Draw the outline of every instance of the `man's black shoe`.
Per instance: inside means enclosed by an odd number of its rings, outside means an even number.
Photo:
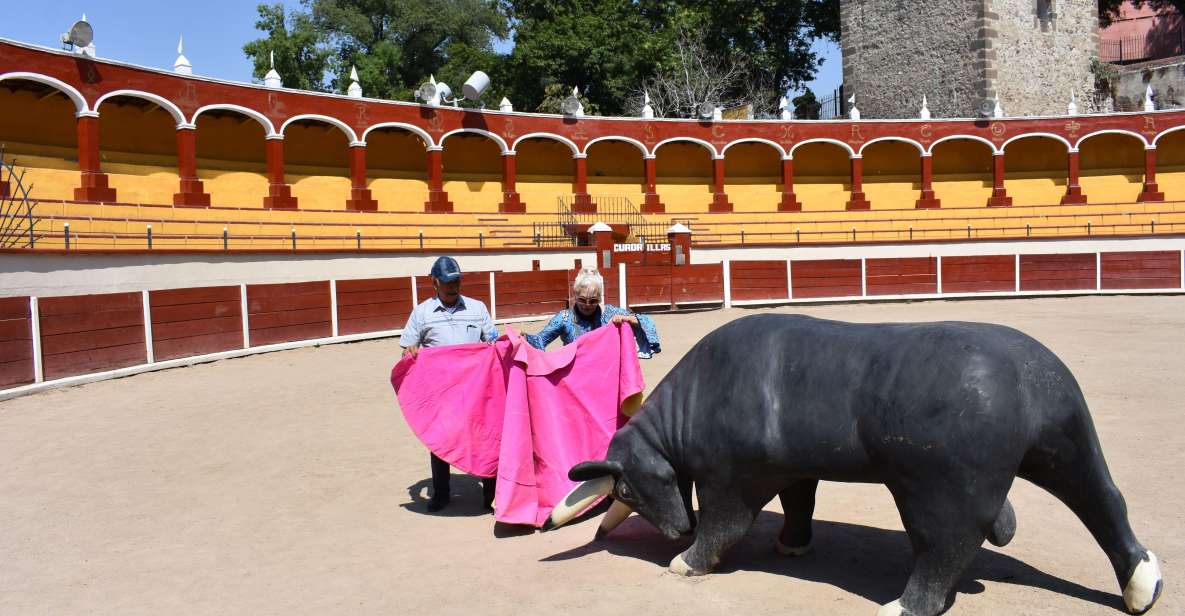
[[[440,497],[434,496],[428,501],[427,508],[427,512],[437,512],[445,508],[449,503],[451,499],[447,496],[442,496]]]

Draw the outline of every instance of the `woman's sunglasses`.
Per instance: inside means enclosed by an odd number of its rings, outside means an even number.
[[[575,299],[576,303],[588,306],[595,306],[600,304],[601,300],[600,298],[592,298],[576,297]]]

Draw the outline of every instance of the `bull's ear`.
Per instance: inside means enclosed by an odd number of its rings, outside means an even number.
[[[580,463],[572,467],[568,474],[569,478],[574,481],[585,481],[605,476],[613,476],[615,480],[620,478],[622,474],[622,467],[620,463],[613,461],[602,460],[598,461],[588,461]]]

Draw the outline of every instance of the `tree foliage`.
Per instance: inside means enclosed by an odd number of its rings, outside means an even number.
[[[1131,0],[1131,4],[1136,8],[1142,8],[1147,5],[1157,11],[1176,10],[1180,15],[1185,15],[1185,0]],[[1098,5],[1100,24],[1104,26],[1110,25],[1119,15],[1125,0],[1099,0]]]
[[[268,37],[247,43],[243,48],[246,55],[254,61],[253,76],[260,81],[272,67],[270,58],[274,52],[275,67],[281,76],[284,87],[316,91],[327,91],[325,74],[329,66],[330,51],[321,45],[322,36],[315,28],[309,15],[301,12],[287,14],[283,5],[278,3],[273,5],[258,5],[259,18],[254,27],[266,33]]]

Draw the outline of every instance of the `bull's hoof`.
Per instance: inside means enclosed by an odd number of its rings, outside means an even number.
[[[1147,551],[1147,559],[1140,562],[1124,588],[1123,598],[1128,612],[1132,614],[1143,614],[1152,608],[1162,592],[1163,582],[1158,560],[1151,551]]]
[[[890,603],[880,606],[875,616],[913,616],[913,613],[905,609],[901,604],[899,599]]]
[[[775,543],[775,549],[778,554],[791,557],[799,557],[807,555],[814,551],[811,544],[807,544],[802,546],[788,546],[782,543],[779,538]]]
[[[703,571],[692,568],[684,559],[682,554],[678,554],[671,562],[668,569],[673,573],[686,577],[701,576],[710,573],[710,571]]]

